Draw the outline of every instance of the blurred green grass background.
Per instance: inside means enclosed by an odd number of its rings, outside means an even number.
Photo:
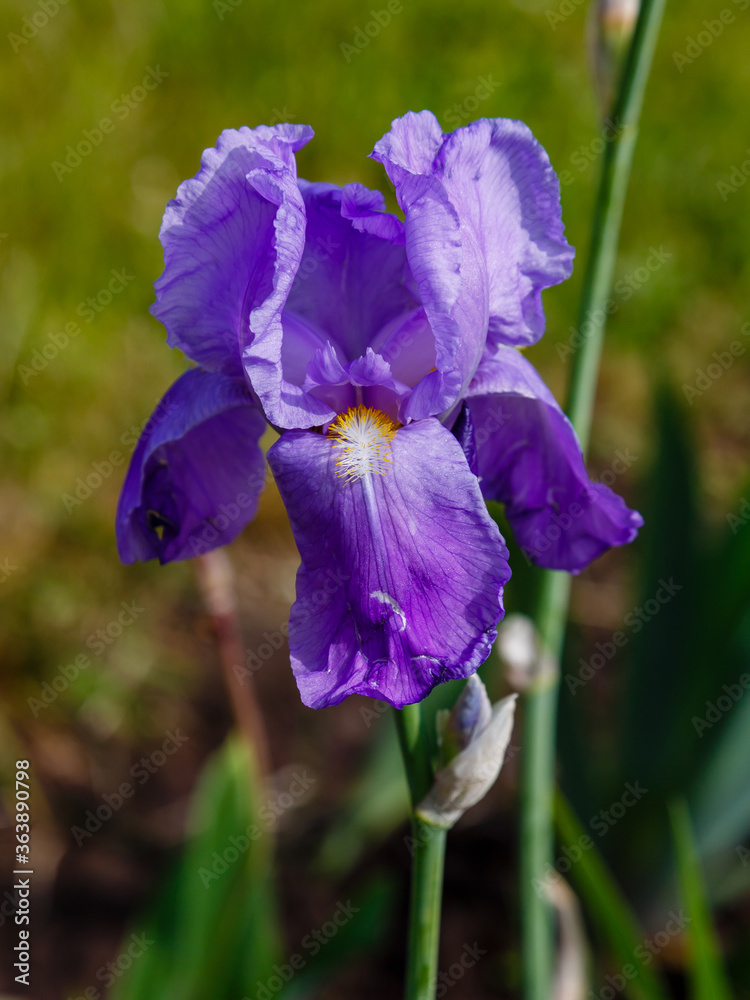
[[[569,367],[557,346],[568,342],[575,314],[600,159],[601,131],[586,50],[588,6],[538,0],[439,2],[408,0],[366,47],[345,56],[381,3],[241,1],[237,6],[203,0],[116,3],[73,0],[61,6],[5,0],[0,13],[1,205],[0,216],[0,566],[0,643],[3,702],[0,739],[8,748],[33,744],[64,795],[117,773],[112,754],[155,739],[187,711],[182,699],[204,688],[212,657],[207,627],[201,625],[189,566],[120,566],[115,548],[113,518],[125,465],[119,464],[81,503],[71,504],[78,480],[107,467],[112,451],[129,457],[133,434],[186,362],[166,346],[163,328],[147,314],[162,261],[157,233],[165,204],[223,128],[287,120],[312,124],[317,137],[298,157],[301,176],[340,183],[355,180],[388,190],[381,169],[366,157],[395,115],[430,107],[447,129],[480,116],[516,117],[528,122],[562,176],[563,218],[579,257],[573,280],[544,294],[548,334],[531,355],[561,399]],[[748,368],[745,356],[688,407],[682,388],[735,340],[750,317],[747,183],[723,197],[716,185],[750,157],[748,15],[739,3],[686,1],[669,5],[648,91],[624,223],[617,279],[623,282],[609,326],[591,458],[593,470],[607,470],[618,448],[638,457],[614,487],[633,505],[647,495],[655,467],[654,390],[664,382],[676,392],[698,475],[697,502],[709,533],[727,532],[726,514],[736,513],[748,473]],[[293,594],[296,554],[272,483],[256,520],[235,548],[246,630],[254,638],[284,622]],[[614,553],[576,582],[572,615],[581,628],[614,628],[630,606],[651,527],[627,554]],[[325,769],[336,744],[321,731],[331,717],[297,712],[297,693],[281,651],[272,678],[258,678],[280,762],[314,751]],[[92,652],[92,667],[35,716],[27,701],[82,651]],[[726,5],[736,19],[682,71],[673,58]],[[99,656],[86,641],[118,616],[122,601],[136,600],[145,611]],[[115,126],[69,173],[53,169],[105,117]],[[113,269],[133,277],[88,323],[78,307],[107,288]],[[603,686],[588,711],[617,712],[617,703]],[[60,349],[49,347],[71,321],[81,332]],[[152,91],[135,91],[151,68],[165,77]],[[217,740],[211,725],[195,720],[205,731],[198,758]],[[664,264],[643,272],[653,248],[663,252]],[[50,835],[52,860],[65,850],[59,831]],[[524,571],[518,566],[519,590],[510,602],[522,605]],[[573,10],[553,27],[547,11]]]

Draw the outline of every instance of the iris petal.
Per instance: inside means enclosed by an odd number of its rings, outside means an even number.
[[[254,516],[264,482],[265,460],[258,443],[267,425],[262,412],[253,400],[243,380],[191,368],[167,391],[143,432],[131,460],[118,507],[116,524],[119,553],[124,563],[157,558],[163,563],[193,557],[230,542]]]
[[[410,281],[400,221],[376,208],[383,205],[383,196],[358,184],[342,189],[334,185],[300,181],[306,216],[305,248],[297,276],[288,299],[287,308],[311,322],[337,344],[349,362],[364,354],[377,332],[394,318],[413,308],[416,303],[409,285]]]
[[[249,312],[269,295],[272,286],[274,229],[277,217],[277,203],[264,192],[262,183],[253,184],[248,177],[253,171],[266,170],[295,179],[294,152],[313,137],[309,126],[281,125],[223,131],[215,147],[204,150],[198,175],[180,185],[177,195],[167,206],[160,233],[165,259],[164,272],[154,285],[158,298],[151,311],[167,328],[169,345],[179,348],[205,369],[241,376],[241,337]]]
[[[293,667],[304,703],[313,707],[332,705],[355,693],[378,697],[398,707],[421,700],[437,683],[472,674],[489,654],[502,613],[502,590],[510,575],[505,544],[488,515],[476,481],[454,436],[433,418],[400,428],[389,439],[390,463],[378,452],[378,469],[346,482],[337,463],[341,451],[332,437],[304,431],[286,432],[268,453],[269,461],[289,515],[302,560],[297,580],[297,598],[290,617],[290,647]]]
[[[629,509],[621,498],[603,484],[590,482],[574,429],[534,367],[514,348],[498,347],[492,360],[484,360],[470,388],[467,400],[472,416],[481,489],[486,498],[504,502],[506,515],[527,558],[544,567],[578,573],[610,547],[632,542],[644,520],[637,512]]]
[[[421,380],[404,410],[404,418],[416,419],[448,409],[463,394],[478,365],[489,335],[490,343],[528,344],[539,338],[544,330],[541,290],[570,276],[573,252],[563,236],[558,181],[545,152],[524,123],[503,119],[481,119],[444,137],[435,116],[425,111],[406,115],[394,121],[390,132],[377,143],[372,156],[385,166],[404,212],[407,255],[436,341],[436,370]]]

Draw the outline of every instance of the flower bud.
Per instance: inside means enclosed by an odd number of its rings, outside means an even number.
[[[590,44],[596,82],[605,112],[610,109],[622,63],[622,58],[633,35],[640,8],[640,0],[597,0],[594,6],[590,32]]]
[[[417,808],[417,815],[430,824],[447,829],[453,826],[466,810],[483,799],[494,783],[501,769],[512,731],[517,694],[511,695],[495,704],[488,713],[489,701],[483,683],[474,675],[454,707],[444,727],[443,746],[463,747],[437,772],[433,787]]]
[[[514,614],[506,617],[499,631],[497,649],[506,667],[506,678],[510,686],[518,691],[525,691],[537,682],[544,682],[549,677],[555,675],[557,668],[554,658],[543,646],[535,626],[531,619],[521,614]]]
[[[475,673],[468,680],[459,698],[451,711],[442,713],[438,716],[440,752],[441,764],[446,765],[471,743],[472,739],[489,724],[492,714],[492,707],[484,685]]]
[[[589,958],[583,921],[578,900],[569,885],[563,878],[559,878],[545,884],[546,895],[557,912],[559,931],[558,951],[551,1000],[581,1000],[593,994],[588,992],[588,981],[587,968],[589,964]]]

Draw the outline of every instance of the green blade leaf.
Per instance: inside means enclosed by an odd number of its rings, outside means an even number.
[[[668,994],[653,968],[642,959],[644,936],[629,905],[625,900],[600,855],[562,795],[558,793],[555,804],[555,819],[559,837],[562,843],[571,847],[578,845],[580,857],[571,870],[571,875],[590,912],[594,925],[621,966],[633,966],[638,974],[628,979],[623,992],[633,1000],[667,1000]]]
[[[697,475],[694,444],[689,432],[683,405],[672,390],[663,385],[657,393],[654,416],[658,445],[651,482],[651,495],[644,509],[645,524],[638,539],[643,561],[640,596],[635,609],[626,619],[633,631],[628,653],[629,678],[625,689],[626,707],[620,766],[637,775],[650,788],[668,787],[682,761],[674,751],[673,731],[685,717],[676,707],[681,704],[695,623],[700,617],[696,612],[701,575],[696,555],[698,534]],[[664,842],[652,848],[666,848],[667,830]]]
[[[670,816],[677,855],[681,889],[690,920],[689,942],[691,994],[694,1000],[732,1000],[732,992],[722,965],[719,946],[713,927],[688,810],[684,800],[670,804]]]
[[[701,857],[707,860],[723,850],[732,848],[747,835],[750,824],[750,788],[747,765],[750,755],[750,691],[738,681],[728,687],[729,693],[722,696],[728,701],[734,696],[736,701],[724,723],[717,742],[695,784],[693,793],[690,797],[691,810],[694,817],[696,842]],[[744,673],[742,677],[750,682],[750,674]]]
[[[204,768],[192,805],[187,845],[179,862],[152,905],[144,925],[150,945],[115,987],[112,1000],[138,1000],[147,994],[167,1000],[203,1000],[207,995],[217,1000],[234,1000],[248,991],[256,980],[267,978],[280,953],[276,907],[271,877],[272,835],[256,822],[263,788],[249,749],[239,737],[231,735]]]

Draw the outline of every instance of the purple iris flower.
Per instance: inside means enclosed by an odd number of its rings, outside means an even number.
[[[547,155],[524,123],[482,119],[445,136],[430,111],[398,118],[372,152],[393,182],[404,219],[386,212],[383,196],[355,183],[342,187],[298,180],[294,154],[313,137],[310,127],[288,124],[225,131],[167,207],[160,235],[166,259],[152,312],[168,329],[168,342],[197,363],[170,388],[138,444],[123,489],[116,522],[122,560],[189,558],[231,541],[254,516],[265,473],[260,439],[268,422],[281,434],[267,454],[302,556],[289,632],[292,665],[304,703],[315,708],[337,704],[352,693],[371,695],[399,707],[423,699],[438,682],[472,675],[488,655],[503,614],[502,593],[510,574],[506,546],[483,500],[499,500],[526,556],[542,566],[578,572],[607,548],[632,541],[642,521],[612,490],[589,481],[574,431],[537,372],[518,350],[539,340],[545,325],[540,292],[571,275],[573,251],[563,236],[558,182]]]

